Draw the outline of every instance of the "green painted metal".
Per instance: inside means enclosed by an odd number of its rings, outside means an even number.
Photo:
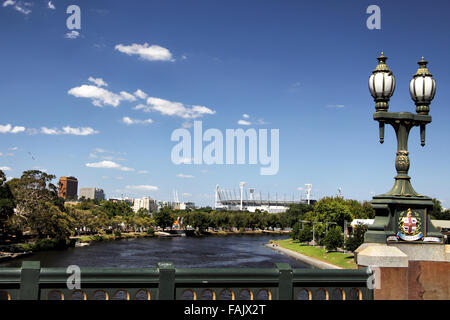
[[[124,269],[108,268],[81,268],[81,289],[67,289],[67,279],[71,274],[66,272],[67,268],[40,268],[39,262],[23,262],[22,268],[0,268],[0,293],[7,293],[11,300],[21,299],[32,300],[62,299],[67,300],[77,299],[88,300],[99,298],[108,299],[126,299],[175,300],[189,298],[200,300],[207,299],[228,299],[239,300],[246,299],[255,300],[260,299],[283,300],[299,299],[305,291],[308,299],[326,298],[331,299],[352,298],[352,292],[357,292],[356,299],[373,299],[372,291],[367,288],[367,281],[370,276],[369,269],[345,270],[292,269],[290,265],[284,263],[276,264],[275,268],[229,268],[225,269],[213,268],[175,268],[172,263],[159,263],[157,268]]]
[[[410,166],[410,162],[408,148],[408,140],[411,129],[416,126],[420,127],[420,133],[421,145],[425,146],[425,128],[427,124],[431,123],[432,119],[428,113],[429,109],[428,102],[425,106],[422,102],[417,110],[417,114],[406,112],[388,112],[388,105],[386,100],[386,105],[381,108],[377,103],[375,106],[376,111],[373,116],[374,120],[379,122],[380,143],[384,143],[385,125],[387,124],[392,126],[395,132],[397,140],[397,149],[395,163],[397,174],[394,178],[395,180],[394,186],[387,193],[375,196],[371,202],[375,210],[376,214],[374,223],[370,225],[365,235],[365,243],[386,243],[391,241],[395,242],[402,241],[397,238],[399,230],[399,219],[401,219],[405,212],[413,212],[420,221],[421,230],[426,237],[433,237],[443,243],[443,235],[432,225],[428,213],[433,207],[432,199],[415,191],[411,183],[408,173]],[[382,55],[382,59],[378,58],[379,62],[377,69],[373,72],[390,72],[389,68],[385,65],[386,58]],[[426,67],[426,62],[423,58],[419,63],[420,67],[414,77],[425,74],[431,76]],[[425,243],[427,242],[414,240],[406,242],[413,243]]]

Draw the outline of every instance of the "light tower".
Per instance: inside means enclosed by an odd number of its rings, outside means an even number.
[[[240,209],[242,212],[243,208],[243,194],[245,183],[246,182],[240,182]]]
[[[305,190],[307,202],[308,206],[310,203],[310,197],[312,186],[312,184],[305,184]]]

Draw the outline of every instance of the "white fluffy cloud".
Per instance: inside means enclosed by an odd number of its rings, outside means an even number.
[[[14,134],[19,133],[25,131],[25,127],[21,126],[12,126],[11,124],[7,124],[5,125],[0,125],[0,133],[12,133]]]
[[[99,133],[99,131],[92,129],[94,128],[87,127],[73,128],[69,126],[66,126],[62,128],[62,130],[55,128],[53,128],[41,127],[41,132],[48,135],[59,135],[63,134],[72,135],[76,135],[83,136],[95,134]]]
[[[244,120],[242,120],[242,119],[238,121],[238,124],[241,125],[247,126],[251,125],[251,122]]]
[[[147,98],[147,94],[141,90],[139,89],[137,89],[134,93],[134,95],[138,98],[142,99],[146,99]]]
[[[115,162],[107,160],[105,160],[103,161],[91,163],[86,163],[86,166],[92,168],[98,168],[117,169],[123,171],[134,171],[134,169],[126,167],[123,166]]]
[[[119,44],[115,46],[115,50],[117,50],[128,55],[138,55],[141,59],[151,61],[174,61],[171,54],[169,50],[163,47],[157,45],[153,45],[149,46],[147,43],[141,44],[137,44],[133,43],[132,45],[127,45]]]
[[[96,78],[90,77],[89,76],[88,81],[92,82],[97,85],[96,86],[100,87],[105,86],[105,87],[109,85],[101,78]]]
[[[136,119],[132,119],[128,117],[123,117],[122,120],[122,122],[128,125],[139,124],[146,124],[153,123],[153,120],[149,118],[150,119],[142,120]]]
[[[55,10],[56,9],[53,3],[51,2],[53,1],[49,1],[47,7],[50,9]]]
[[[154,110],[159,112],[164,115],[173,116],[177,116],[186,119],[194,119],[202,116],[206,114],[215,114],[215,111],[208,108],[204,106],[197,106],[199,105],[189,107],[179,102],[173,102],[166,100],[158,98],[152,97],[147,98],[147,103],[150,107],[150,109],[142,108],[141,105],[135,107],[136,110],[138,107],[146,111]]]
[[[18,1],[12,0],[7,0],[3,2],[2,6],[5,7],[11,6],[13,9],[26,15],[30,14],[32,11],[29,9],[26,8],[29,7],[33,5],[33,3],[29,2]]]
[[[10,171],[13,170],[9,167],[5,166],[1,166],[0,169],[0,170],[5,171]]]
[[[117,107],[124,98],[120,95],[114,93],[103,88],[98,87],[93,85],[80,85],[82,86],[72,88],[68,92],[68,94],[72,95],[79,98],[87,98],[92,99],[93,105],[100,107],[104,105],[109,105],[115,107]]]
[[[247,114],[243,114],[243,116],[242,114],[243,118],[248,119],[250,116]]]

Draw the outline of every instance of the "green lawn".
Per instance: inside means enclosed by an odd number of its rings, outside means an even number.
[[[326,249],[310,246],[291,239],[282,240],[274,241],[273,242],[278,244],[281,247],[303,254],[307,256],[315,258],[319,260],[327,262],[346,269],[356,269],[357,267],[352,254],[346,254],[339,252],[333,252],[327,253]]]

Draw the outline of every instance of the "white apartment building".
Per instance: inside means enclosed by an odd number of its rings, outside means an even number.
[[[157,202],[151,198],[149,197],[142,197],[144,198],[140,198],[134,199],[133,211],[136,212],[141,208],[143,208],[147,210],[150,213],[157,210],[158,208]]]

